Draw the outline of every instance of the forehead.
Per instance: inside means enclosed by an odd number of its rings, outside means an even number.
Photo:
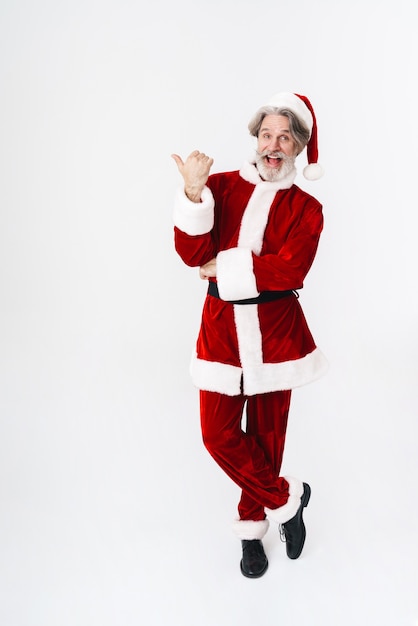
[[[270,114],[265,116],[261,124],[260,132],[266,130],[282,132],[286,130],[289,131],[289,121],[287,117],[282,115],[274,115]]]

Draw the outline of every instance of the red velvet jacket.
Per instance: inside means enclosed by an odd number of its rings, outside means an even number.
[[[240,171],[215,174],[210,176],[200,204],[190,202],[181,190],[177,194],[174,214],[176,250],[186,264],[197,267],[217,257],[217,282],[220,298],[208,295],[204,303],[201,326],[191,367],[193,381],[199,388],[237,396],[242,390],[248,395],[292,388],[308,383],[321,375],[326,367],[326,360],[315,344],[296,296],[292,295],[275,301],[258,304],[232,304],[227,301],[253,298],[263,291],[295,290],[301,288],[314,259],[323,225],[322,208],[317,200],[293,184],[295,171],[282,181],[274,183],[262,181],[254,165],[247,162]]]

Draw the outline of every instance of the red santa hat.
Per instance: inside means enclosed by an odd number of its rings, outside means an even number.
[[[317,129],[315,114],[312,105],[306,96],[285,92],[274,95],[266,104],[272,106],[284,109],[288,109],[294,113],[308,129],[310,133],[310,138],[307,145],[307,156],[308,164],[303,171],[305,178],[312,181],[321,178],[324,172],[322,167],[318,162],[318,152]]]

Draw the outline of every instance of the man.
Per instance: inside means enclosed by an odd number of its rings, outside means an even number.
[[[295,185],[295,157],[307,146],[308,164],[304,170],[305,177],[313,180],[323,175],[318,158],[316,121],[312,106],[306,97],[291,93],[278,93],[257,112],[249,124],[250,133],[258,140],[254,161],[245,163],[240,171],[210,174],[213,159],[196,150],[183,161],[179,155],[172,154],[184,182],[176,197],[174,213],[175,248],[187,266],[200,267],[200,277],[210,282],[203,309],[201,327],[191,366],[192,380],[199,389],[202,435],[206,448],[220,466],[242,489],[234,529],[242,544],[241,573],[249,578],[265,574],[268,564],[262,541],[271,521],[279,525],[289,558],[296,559],[302,552],[306,533],[302,515],[310,497],[310,486],[294,478],[279,476],[284,447],[291,390],[317,379],[326,369],[326,360],[315,344],[298,301],[297,294],[314,259],[323,225],[322,208],[318,201]],[[242,431],[242,417],[245,410],[246,428]]]

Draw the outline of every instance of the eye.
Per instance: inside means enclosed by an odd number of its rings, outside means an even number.
[[[286,142],[289,141],[289,137],[287,135],[283,135],[280,137],[280,141]]]

